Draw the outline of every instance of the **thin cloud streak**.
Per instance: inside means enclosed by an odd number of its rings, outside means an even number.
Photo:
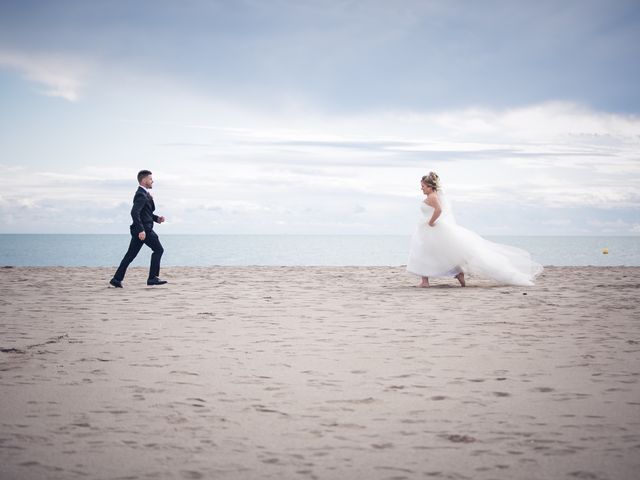
[[[87,75],[87,68],[76,60],[53,54],[14,52],[0,50],[0,67],[11,69],[16,71],[29,81],[38,84],[43,89],[41,93],[48,96],[62,98],[71,102],[76,102],[80,99]]]

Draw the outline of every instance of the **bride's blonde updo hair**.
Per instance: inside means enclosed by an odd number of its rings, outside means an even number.
[[[430,186],[434,191],[438,191],[440,188],[440,180],[438,175],[434,172],[429,172],[429,174],[422,177],[421,181],[426,185]]]

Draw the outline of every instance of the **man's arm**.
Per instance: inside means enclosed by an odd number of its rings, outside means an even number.
[[[131,210],[131,215],[135,229],[138,234],[144,231],[144,227],[141,220],[141,212],[146,202],[146,198],[144,194],[140,192],[136,192],[134,196],[132,209]]]

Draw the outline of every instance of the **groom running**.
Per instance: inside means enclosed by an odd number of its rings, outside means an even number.
[[[164,223],[165,217],[154,215],[155,205],[150,192],[153,184],[152,171],[142,170],[137,175],[139,186],[134,196],[131,214],[133,221],[130,230],[132,238],[129,247],[114,276],[109,282],[113,287],[122,288],[122,283],[128,266],[135,258],[144,244],[150,247],[153,252],[151,259],[149,274],[147,285],[161,285],[167,282],[159,278],[160,262],[164,250],[157,235],[153,230],[153,222]]]

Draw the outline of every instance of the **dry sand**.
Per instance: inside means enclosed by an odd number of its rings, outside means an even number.
[[[0,272],[0,479],[199,479],[415,479],[634,479],[640,470],[640,268],[547,268],[534,287],[504,287],[469,279],[469,288],[458,288],[455,280],[435,280],[432,289],[411,288],[416,281],[400,268],[218,267],[210,268],[165,268],[162,274],[171,284],[152,288],[145,286],[145,269],[131,269],[123,289],[106,288],[112,268],[4,268]]]

